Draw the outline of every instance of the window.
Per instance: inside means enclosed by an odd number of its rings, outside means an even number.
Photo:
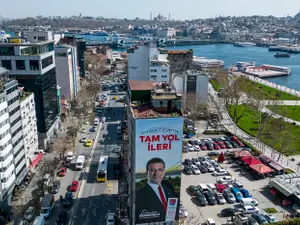
[[[167,72],[167,70],[166,69],[162,69],[162,72]]]
[[[16,60],[16,66],[17,70],[25,70],[25,61],[23,60]]]
[[[149,71],[151,72],[157,72],[157,70],[156,69],[152,69],[152,70]]]
[[[49,67],[48,66],[53,64],[53,57],[51,56],[48,57],[42,60],[42,69],[47,68],[45,67]]]
[[[5,69],[11,70],[12,69],[11,60],[2,60],[2,67],[7,68]]]
[[[37,60],[30,60],[29,62],[30,66],[30,70],[39,70],[39,61]]]
[[[15,55],[14,52],[14,48],[13,46],[7,47],[3,47],[5,46],[1,47],[0,48],[0,55],[11,56]]]
[[[41,41],[45,41],[47,39],[44,37],[38,37],[38,40]]]

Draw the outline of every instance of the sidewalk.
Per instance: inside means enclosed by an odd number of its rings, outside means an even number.
[[[209,93],[212,97],[212,98],[219,110],[222,117],[222,121],[221,121],[223,125],[227,130],[243,139],[256,148],[262,152],[262,153],[278,163],[282,166],[286,168],[293,169],[291,170],[297,171],[299,170],[299,166],[298,166],[296,161],[290,161],[289,157],[282,155],[279,153],[274,149],[266,145],[260,141],[241,130],[232,120],[226,109],[224,104],[222,100],[218,97],[217,93],[213,88],[209,82]]]

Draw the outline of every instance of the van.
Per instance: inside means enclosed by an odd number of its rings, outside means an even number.
[[[243,206],[258,206],[259,202],[258,204],[258,201],[252,198],[242,198],[240,201],[240,205]]]
[[[96,117],[94,120],[94,124],[95,126],[99,125],[100,121],[100,119]]]
[[[216,225],[215,221],[211,218],[208,218],[207,221],[207,225]]]
[[[80,170],[83,169],[85,161],[85,156],[83,155],[79,155],[76,162],[76,170]]]
[[[243,200],[243,196],[239,190],[239,189],[234,187],[234,188],[231,189],[231,190],[237,201],[237,202],[241,201],[242,198]]]
[[[207,186],[207,185],[199,183],[198,186],[198,187],[201,192],[210,191],[210,190]]]
[[[207,186],[210,190],[212,192],[216,193],[217,191],[217,190],[214,184],[207,184]]]

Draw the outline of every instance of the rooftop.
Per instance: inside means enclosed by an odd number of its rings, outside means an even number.
[[[150,118],[169,117],[177,117],[181,116],[181,114],[177,112],[167,113],[162,113],[155,111],[152,105],[152,103],[148,103],[132,102],[131,105],[133,113],[135,118]]]
[[[191,50],[168,50],[168,54],[185,54]]]
[[[28,98],[26,97],[28,97],[33,93],[31,92],[27,92],[21,91],[20,94],[20,102],[24,101],[24,100]]]
[[[273,187],[279,188],[283,191],[286,196],[288,196],[292,194],[296,195],[299,199],[300,197],[300,193],[299,189],[300,187],[300,174],[298,173],[295,173],[291,174],[279,175],[272,179],[271,180],[269,184],[270,185]]]
[[[144,91],[149,90],[149,91],[153,90],[154,86],[158,83],[157,82],[147,81],[131,80],[129,81],[128,81],[131,92],[132,90],[137,91]]]
[[[41,46],[47,44],[54,43],[54,40],[50,40],[50,41],[33,42],[28,42],[12,43],[6,43],[0,42],[0,46]]]

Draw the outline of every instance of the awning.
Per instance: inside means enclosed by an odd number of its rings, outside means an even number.
[[[251,165],[262,164],[262,162],[256,158],[252,157],[244,157],[240,159],[248,165]]]
[[[280,171],[284,170],[284,167],[283,167],[279,164],[277,162],[271,161],[268,165],[274,169],[278,171]]]
[[[268,163],[272,161],[268,156],[264,155],[260,155],[259,157],[263,162]]]
[[[262,174],[274,172],[271,168],[263,164],[257,164],[253,165],[254,164],[250,165],[250,169],[251,168],[260,174]]]
[[[43,157],[44,156],[43,153],[40,152],[37,156],[32,162],[29,166],[29,168],[32,168],[36,166]]]
[[[235,151],[234,153],[236,158],[251,157],[252,156],[250,152],[246,150],[241,150],[243,151]]]

